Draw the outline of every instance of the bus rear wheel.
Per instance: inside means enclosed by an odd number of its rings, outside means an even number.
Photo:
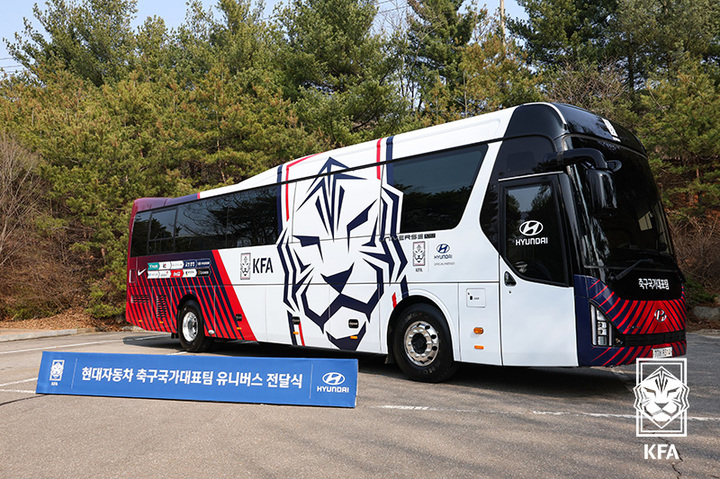
[[[416,304],[408,307],[402,314],[395,329],[393,347],[395,358],[402,371],[413,380],[428,382],[441,382],[451,377],[456,371],[458,366],[453,359],[452,347],[447,325],[441,312],[435,307],[425,304]]]
[[[178,334],[182,348],[191,352],[200,352],[207,351],[212,344],[213,338],[205,336],[204,325],[200,308],[197,302],[193,301],[186,301],[180,310],[178,316]]]

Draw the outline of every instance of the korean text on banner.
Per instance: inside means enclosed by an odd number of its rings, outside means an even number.
[[[230,402],[348,407],[356,407],[358,366],[357,359],[225,357],[207,356],[179,356],[54,352],[45,351],[42,356],[36,392],[46,394],[104,396]]]

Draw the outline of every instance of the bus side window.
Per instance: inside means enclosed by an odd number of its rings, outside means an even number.
[[[542,183],[505,188],[505,258],[515,271],[526,278],[555,283],[565,283],[565,274],[562,232],[553,185],[549,180]]]
[[[154,254],[169,253],[173,252],[174,233],[174,229],[176,212],[176,208],[166,209],[168,210],[153,211],[150,218],[149,253]]]
[[[148,230],[150,214],[148,211],[136,213],[132,232],[131,251],[131,257],[144,256],[148,254]]]
[[[228,195],[228,248],[237,247],[274,244],[277,240],[279,234],[278,229],[277,202],[277,185],[267,186],[252,190],[242,191]]]
[[[175,252],[181,252],[201,251],[225,248],[225,242],[227,215],[226,201],[224,197],[210,198],[184,204],[178,206],[176,227]]]
[[[403,192],[403,200],[400,233],[427,231],[444,230],[455,228],[460,221],[488,147],[488,145],[474,145],[397,160],[389,164],[391,183],[394,187]]]

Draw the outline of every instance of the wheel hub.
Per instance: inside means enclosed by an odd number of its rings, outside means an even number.
[[[425,367],[432,363],[436,359],[439,348],[439,335],[435,328],[427,322],[423,321],[416,321],[409,326],[406,331],[404,341],[406,356],[416,365]]]
[[[182,330],[184,338],[189,342],[192,342],[197,336],[198,332],[198,328],[199,322],[197,316],[192,312],[188,312],[183,316],[182,326]]]

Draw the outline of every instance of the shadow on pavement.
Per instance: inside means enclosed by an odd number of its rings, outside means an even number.
[[[531,368],[492,366],[469,364],[462,364],[456,375],[443,384],[475,388],[489,391],[493,390],[515,394],[534,395],[546,397],[575,397],[625,395],[630,394],[623,380],[610,369],[602,368]],[[377,375],[395,378],[401,381],[409,381],[395,364],[385,364],[385,356],[377,354],[359,353],[264,343],[239,341],[216,340],[209,352],[199,354],[209,354],[230,357],[278,357],[343,358],[358,359],[360,373]],[[136,347],[161,348],[167,349],[168,354],[182,351],[179,341],[168,334],[154,337],[126,337],[123,341]]]

